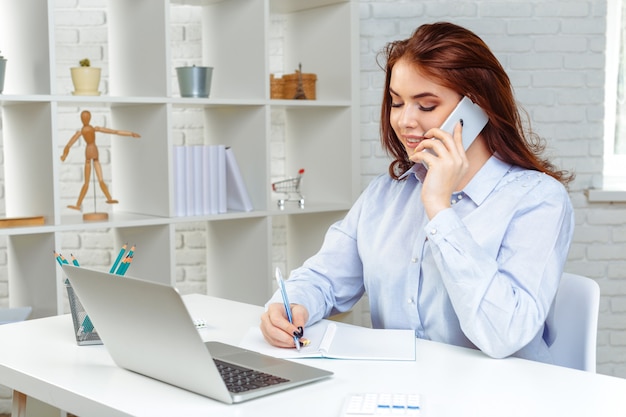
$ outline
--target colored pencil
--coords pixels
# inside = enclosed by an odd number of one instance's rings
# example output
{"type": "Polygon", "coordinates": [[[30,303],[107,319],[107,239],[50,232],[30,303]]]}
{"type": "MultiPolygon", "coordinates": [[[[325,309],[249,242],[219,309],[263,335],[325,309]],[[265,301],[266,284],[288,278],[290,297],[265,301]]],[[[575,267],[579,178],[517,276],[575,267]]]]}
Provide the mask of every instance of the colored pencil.
{"type": "Polygon", "coordinates": [[[123,259],[116,271],[115,274],[123,276],[126,272],[130,265],[134,256],[135,246],[134,244],[123,259]]]}
{"type": "Polygon", "coordinates": [[[122,276],[125,275],[125,274],[129,267],[133,259],[133,256],[129,256],[125,257],[123,262],[118,269],[118,270],[117,274],[122,276]]]}
{"type": "Polygon", "coordinates": [[[127,248],[127,244],[124,244],[121,249],[117,256],[117,257],[109,272],[110,273],[114,273],[116,270],[125,253],[127,248]]]}
{"type": "Polygon", "coordinates": [[[53,251],[54,253],[54,255],[57,261],[61,267],[64,263],[66,264],[68,263],[66,259],[62,257],[62,255],[55,251],[53,251]]]}

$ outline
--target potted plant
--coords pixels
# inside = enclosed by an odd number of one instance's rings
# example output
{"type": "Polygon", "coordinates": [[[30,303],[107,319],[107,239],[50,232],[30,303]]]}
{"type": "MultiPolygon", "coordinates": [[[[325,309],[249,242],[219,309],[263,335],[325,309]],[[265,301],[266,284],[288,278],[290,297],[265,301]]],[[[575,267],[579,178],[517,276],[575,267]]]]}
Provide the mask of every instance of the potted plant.
{"type": "Polygon", "coordinates": [[[74,87],[73,95],[101,95],[98,90],[101,74],[101,68],[91,67],[89,59],[86,58],[79,61],[79,66],[70,68],[71,72],[71,76],[74,87]]]}
{"type": "Polygon", "coordinates": [[[176,68],[179,87],[181,96],[184,97],[202,97],[206,98],[209,96],[211,83],[212,73],[213,67],[196,66],[190,66],[178,67],[176,68]]]}
{"type": "Polygon", "coordinates": [[[3,91],[3,89],[5,74],[6,64],[7,60],[2,56],[0,51],[0,93],[4,92],[3,91]]]}

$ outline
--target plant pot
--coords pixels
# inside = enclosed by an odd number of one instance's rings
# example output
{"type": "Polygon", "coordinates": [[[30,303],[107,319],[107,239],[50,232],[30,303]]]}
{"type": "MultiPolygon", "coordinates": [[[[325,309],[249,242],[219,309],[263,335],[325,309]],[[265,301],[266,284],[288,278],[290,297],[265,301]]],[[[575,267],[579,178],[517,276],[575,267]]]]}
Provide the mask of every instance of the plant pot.
{"type": "Polygon", "coordinates": [[[101,95],[98,90],[101,76],[101,68],[91,67],[71,67],[71,76],[74,87],[73,95],[79,95],[88,96],[101,95]]]}
{"type": "Polygon", "coordinates": [[[213,67],[190,66],[186,67],[177,67],[176,69],[181,97],[208,97],[210,92],[213,67]]]}
{"type": "Polygon", "coordinates": [[[5,76],[6,62],[8,61],[4,58],[0,58],[0,93],[4,92],[3,91],[3,88],[5,76]]]}

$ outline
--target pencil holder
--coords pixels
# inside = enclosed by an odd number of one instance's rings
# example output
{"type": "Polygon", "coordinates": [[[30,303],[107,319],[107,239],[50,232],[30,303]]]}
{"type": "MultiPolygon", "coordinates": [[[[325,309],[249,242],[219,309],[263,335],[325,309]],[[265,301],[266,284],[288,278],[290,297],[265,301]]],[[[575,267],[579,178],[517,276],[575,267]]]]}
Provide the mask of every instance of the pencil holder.
{"type": "Polygon", "coordinates": [[[73,323],[77,345],[94,345],[103,344],[89,317],[68,281],[66,280],[66,286],[73,323]]]}

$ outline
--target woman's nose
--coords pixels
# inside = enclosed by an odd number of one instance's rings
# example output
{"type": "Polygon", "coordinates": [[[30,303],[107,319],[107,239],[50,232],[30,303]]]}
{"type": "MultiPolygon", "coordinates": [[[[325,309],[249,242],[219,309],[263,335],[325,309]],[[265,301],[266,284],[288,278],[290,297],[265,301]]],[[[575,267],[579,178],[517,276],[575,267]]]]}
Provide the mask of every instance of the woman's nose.
{"type": "Polygon", "coordinates": [[[418,126],[417,111],[414,107],[409,105],[405,105],[402,109],[400,116],[398,121],[400,126],[404,128],[414,128],[418,126]]]}

